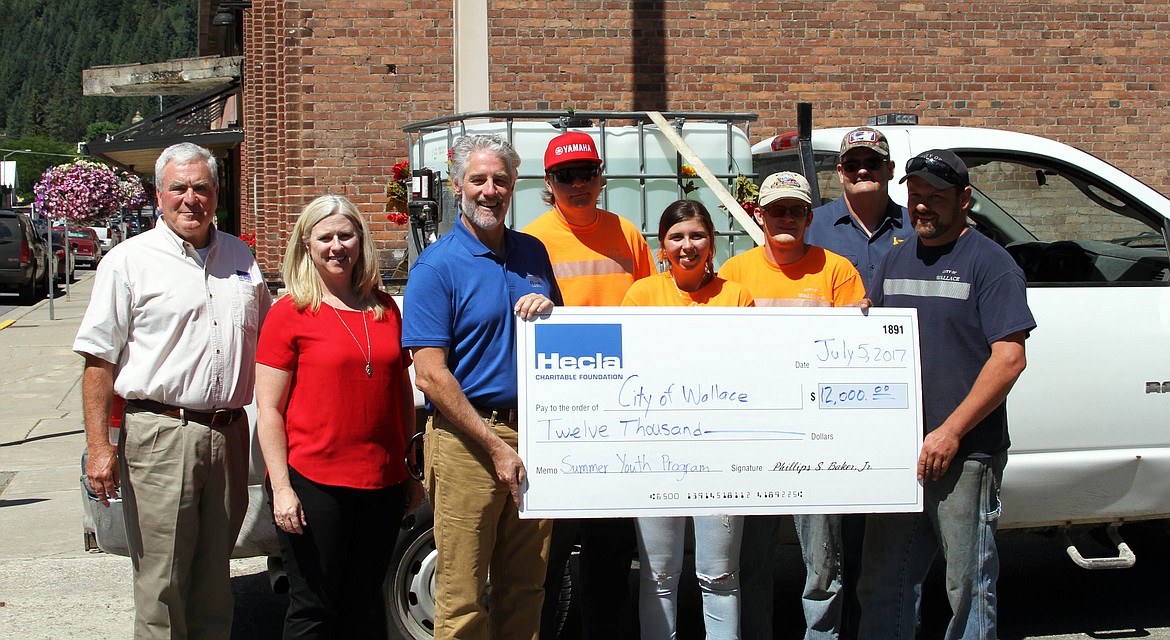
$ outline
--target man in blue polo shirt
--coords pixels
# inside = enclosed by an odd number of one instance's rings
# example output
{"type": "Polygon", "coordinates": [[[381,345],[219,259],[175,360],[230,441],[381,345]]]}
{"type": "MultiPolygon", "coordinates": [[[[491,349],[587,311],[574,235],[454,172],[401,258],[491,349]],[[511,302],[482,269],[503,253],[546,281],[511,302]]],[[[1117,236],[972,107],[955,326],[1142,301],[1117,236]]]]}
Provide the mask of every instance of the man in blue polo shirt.
{"type": "Polygon", "coordinates": [[[868,515],[858,593],[861,605],[861,640],[913,640],[916,630],[918,593],[936,554],[941,551],[945,564],[946,592],[953,616],[945,637],[955,639],[996,639],[996,587],[999,565],[994,536],[1000,511],[999,488],[1009,445],[1005,400],[1026,364],[1024,340],[1036,325],[1027,303],[1024,273],[1004,249],[968,225],[971,188],[966,165],[949,150],[928,150],[909,160],[906,170],[908,204],[917,237],[894,248],[880,265],[870,295],[875,306],[917,308],[920,333],[924,438],[918,461],[918,477],[923,486],[923,512],[868,515]]]}
{"type": "Polygon", "coordinates": [[[850,260],[858,271],[868,290],[878,266],[892,247],[914,236],[907,209],[894,202],[888,195],[888,185],[894,174],[894,166],[886,137],[877,129],[861,127],[846,133],[841,143],[837,173],[843,189],[843,195],[831,203],[815,208],[811,225],[806,234],[806,242],[822,247],[850,260]]]}
{"type": "Polygon", "coordinates": [[[417,384],[433,410],[426,434],[426,477],[434,514],[434,529],[438,555],[435,577],[435,639],[537,638],[551,522],[518,518],[519,493],[526,472],[517,452],[517,384],[515,344],[516,323],[547,311],[562,301],[546,249],[536,238],[505,228],[504,223],[521,159],[509,143],[494,135],[461,137],[453,147],[451,177],[461,214],[453,230],[423,251],[412,269],[404,300],[403,345],[412,348],[417,384]],[[484,603],[489,566],[493,577],[489,603],[484,603]]]}

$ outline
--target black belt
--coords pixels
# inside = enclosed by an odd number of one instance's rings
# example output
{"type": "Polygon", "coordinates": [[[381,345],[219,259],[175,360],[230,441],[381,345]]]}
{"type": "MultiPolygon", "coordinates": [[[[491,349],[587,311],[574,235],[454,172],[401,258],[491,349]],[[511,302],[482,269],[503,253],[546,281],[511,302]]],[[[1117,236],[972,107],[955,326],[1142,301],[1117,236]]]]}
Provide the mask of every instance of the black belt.
{"type": "Polygon", "coordinates": [[[494,420],[507,423],[516,423],[518,420],[518,409],[515,407],[509,407],[499,408],[485,407],[473,404],[472,406],[480,416],[486,419],[494,420]]]}
{"type": "Polygon", "coordinates": [[[223,426],[233,422],[245,413],[243,409],[220,409],[209,411],[195,411],[169,405],[151,400],[128,400],[126,405],[142,410],[179,419],[185,424],[190,421],[207,426],[223,426]]]}

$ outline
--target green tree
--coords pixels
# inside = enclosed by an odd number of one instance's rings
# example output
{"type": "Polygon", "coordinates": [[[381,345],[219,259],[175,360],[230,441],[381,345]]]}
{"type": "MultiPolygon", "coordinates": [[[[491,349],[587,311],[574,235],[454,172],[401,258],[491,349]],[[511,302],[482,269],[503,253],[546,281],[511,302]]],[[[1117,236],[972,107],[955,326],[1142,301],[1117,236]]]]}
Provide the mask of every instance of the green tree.
{"type": "Polygon", "coordinates": [[[8,155],[10,151],[19,151],[8,156],[8,161],[16,161],[18,188],[16,195],[20,201],[30,201],[33,196],[33,188],[47,168],[70,161],[75,154],[76,147],[44,138],[29,137],[21,139],[9,139],[0,143],[0,157],[8,155]]]}
{"type": "Polygon", "coordinates": [[[83,141],[88,142],[105,138],[105,136],[116,133],[124,128],[122,125],[104,120],[102,121],[94,122],[87,126],[83,141]]]}
{"type": "Polygon", "coordinates": [[[91,122],[108,121],[127,126],[136,110],[146,114],[158,112],[158,97],[116,98],[83,97],[80,80],[81,70],[99,65],[160,62],[168,59],[193,56],[197,53],[197,0],[0,0],[0,10],[6,18],[0,22],[0,127],[8,137],[47,136],[71,144],[83,139],[91,122]]]}

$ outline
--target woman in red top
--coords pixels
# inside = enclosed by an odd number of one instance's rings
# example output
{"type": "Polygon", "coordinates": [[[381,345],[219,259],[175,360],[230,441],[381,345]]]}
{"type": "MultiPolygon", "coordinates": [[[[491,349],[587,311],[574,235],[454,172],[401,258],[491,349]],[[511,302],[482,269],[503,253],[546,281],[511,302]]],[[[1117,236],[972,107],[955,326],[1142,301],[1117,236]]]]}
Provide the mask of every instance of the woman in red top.
{"type": "Polygon", "coordinates": [[[283,275],[289,294],[274,304],[264,323],[258,345],[256,390],[259,441],[268,471],[269,491],[282,554],[290,585],[290,601],[284,624],[284,638],[384,638],[386,633],[382,586],[396,534],[409,499],[421,498],[421,487],[410,480],[404,461],[408,440],[415,432],[413,393],[408,374],[409,352],[400,348],[401,314],[392,298],[381,290],[377,254],[366,223],[351,202],[340,196],[321,196],[306,206],[294,227],[285,256],[283,275]]]}

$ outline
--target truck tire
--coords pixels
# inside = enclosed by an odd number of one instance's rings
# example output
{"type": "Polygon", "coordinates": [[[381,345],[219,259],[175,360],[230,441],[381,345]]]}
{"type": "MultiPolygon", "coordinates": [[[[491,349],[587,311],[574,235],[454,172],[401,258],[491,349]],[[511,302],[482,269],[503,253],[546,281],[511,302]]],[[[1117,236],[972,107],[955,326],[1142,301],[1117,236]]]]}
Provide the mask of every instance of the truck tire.
{"type": "Polygon", "coordinates": [[[28,282],[21,285],[19,291],[20,304],[31,304],[38,301],[39,285],[38,287],[40,273],[34,268],[31,276],[28,282]]]}
{"type": "MultiPolygon", "coordinates": [[[[403,532],[398,537],[384,584],[388,638],[392,640],[431,640],[433,636],[435,607],[434,592],[434,578],[437,556],[433,526],[433,513],[429,501],[425,501],[404,522],[403,532]]],[[[557,623],[558,637],[569,629],[578,630],[579,621],[570,615],[573,602],[573,577],[575,559],[571,559],[558,595],[557,623]]]]}
{"type": "Polygon", "coordinates": [[[433,516],[429,502],[425,502],[405,520],[403,532],[399,535],[384,584],[388,637],[392,640],[429,640],[433,638],[434,616],[434,575],[437,556],[433,528],[433,516]]]}

